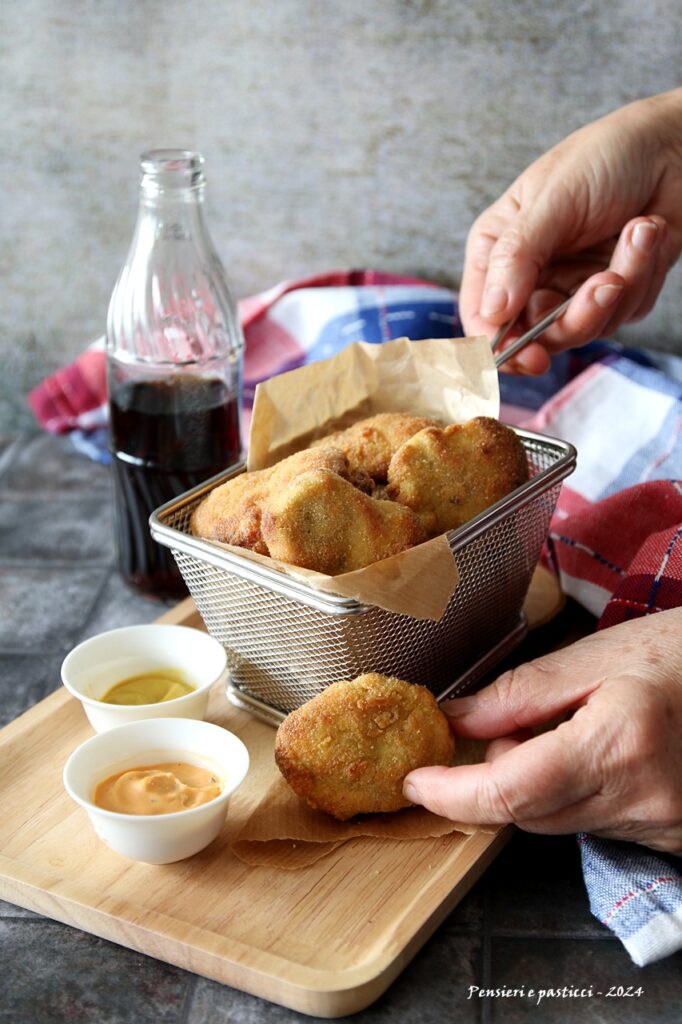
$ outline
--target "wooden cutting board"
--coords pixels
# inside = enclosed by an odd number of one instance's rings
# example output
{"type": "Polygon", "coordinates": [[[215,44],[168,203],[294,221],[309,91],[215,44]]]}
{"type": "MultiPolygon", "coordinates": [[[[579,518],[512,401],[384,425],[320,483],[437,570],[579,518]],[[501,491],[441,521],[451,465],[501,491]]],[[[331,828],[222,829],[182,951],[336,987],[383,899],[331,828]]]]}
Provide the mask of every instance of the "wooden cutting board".
{"type": "MultiPolygon", "coordinates": [[[[227,703],[220,683],[212,694],[208,718],[237,734],[249,749],[252,770],[231,801],[225,830],[204,852],[177,864],[153,866],[128,861],[109,850],[95,837],[85,813],[66,796],[61,781],[62,766],[75,747],[92,734],[80,704],[61,688],[0,732],[0,898],[229,985],[308,1014],[331,1018],[355,1012],[376,1000],[479,877],[509,837],[511,830],[408,841],[353,839],[307,869],[291,872],[244,865],[228,849],[271,777],[274,729],[227,703]]],[[[561,606],[562,597],[552,579],[541,573],[534,581],[528,606],[532,621],[543,621],[561,606]]],[[[203,628],[190,598],[160,620],[203,628]]]]}

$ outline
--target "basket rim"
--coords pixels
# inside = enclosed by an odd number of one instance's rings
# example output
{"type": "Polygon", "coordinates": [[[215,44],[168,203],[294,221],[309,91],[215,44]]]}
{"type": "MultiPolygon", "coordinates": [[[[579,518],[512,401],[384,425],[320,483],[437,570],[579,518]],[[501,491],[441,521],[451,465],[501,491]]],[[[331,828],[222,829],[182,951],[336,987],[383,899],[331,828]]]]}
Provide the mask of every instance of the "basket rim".
{"type": "MultiPolygon", "coordinates": [[[[167,518],[246,469],[245,463],[241,461],[156,508],[149,517],[149,526],[152,538],[172,550],[179,551],[299,602],[331,614],[352,615],[365,612],[370,608],[354,599],[318,590],[304,580],[290,576],[282,569],[268,566],[226,548],[221,543],[195,537],[167,524],[167,518]]],[[[542,448],[553,450],[557,457],[554,463],[458,528],[446,534],[453,555],[492,527],[571,474],[576,466],[577,450],[570,442],[516,427],[511,427],[520,438],[542,448]]]]}

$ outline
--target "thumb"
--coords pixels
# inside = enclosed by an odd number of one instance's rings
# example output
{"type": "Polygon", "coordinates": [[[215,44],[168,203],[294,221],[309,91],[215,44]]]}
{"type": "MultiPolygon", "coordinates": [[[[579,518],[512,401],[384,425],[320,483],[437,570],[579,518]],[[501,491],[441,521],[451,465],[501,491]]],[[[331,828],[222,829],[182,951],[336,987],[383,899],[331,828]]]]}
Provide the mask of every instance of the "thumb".
{"type": "Polygon", "coordinates": [[[451,820],[462,822],[498,824],[527,822],[562,810],[595,793],[600,786],[602,757],[589,756],[586,751],[598,749],[603,745],[590,726],[574,719],[523,743],[516,743],[487,763],[449,767],[426,767],[413,770],[404,779],[403,792],[407,799],[451,820]]]}

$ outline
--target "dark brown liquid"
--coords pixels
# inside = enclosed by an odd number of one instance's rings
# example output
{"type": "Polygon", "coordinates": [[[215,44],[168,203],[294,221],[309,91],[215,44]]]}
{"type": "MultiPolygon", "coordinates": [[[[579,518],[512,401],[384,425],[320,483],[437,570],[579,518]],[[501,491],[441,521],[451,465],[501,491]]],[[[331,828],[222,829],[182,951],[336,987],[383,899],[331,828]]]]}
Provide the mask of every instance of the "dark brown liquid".
{"type": "Polygon", "coordinates": [[[234,463],[240,456],[239,412],[237,398],[228,391],[222,379],[188,376],[166,381],[110,383],[110,439],[114,485],[116,541],[119,569],[126,582],[145,592],[160,596],[183,596],[187,591],[170,550],[151,539],[148,522],[151,512],[157,507],[234,463]]]}

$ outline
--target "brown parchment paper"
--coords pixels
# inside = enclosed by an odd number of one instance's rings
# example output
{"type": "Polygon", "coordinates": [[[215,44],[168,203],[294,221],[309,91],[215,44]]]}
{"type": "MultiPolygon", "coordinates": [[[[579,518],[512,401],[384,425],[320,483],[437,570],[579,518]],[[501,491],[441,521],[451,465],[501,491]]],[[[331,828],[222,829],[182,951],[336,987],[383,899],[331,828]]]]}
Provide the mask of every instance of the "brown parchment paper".
{"type": "MultiPolygon", "coordinates": [[[[499,416],[499,378],[488,340],[484,337],[411,341],[405,337],[379,345],[355,342],[334,357],[279,375],[257,386],[249,442],[248,470],[263,469],[308,446],[314,440],[378,412],[403,412],[431,417],[444,423],[463,422],[477,415],[499,416]]],[[[307,582],[311,587],[416,618],[439,621],[458,583],[457,567],[444,535],[359,570],[334,577],[283,563],[232,545],[221,545],[240,557],[265,564],[307,582]]]]}
{"type": "MultiPolygon", "coordinates": [[[[362,816],[347,822],[341,822],[324,813],[311,808],[291,790],[277,769],[273,759],[272,778],[261,800],[230,848],[239,859],[253,866],[268,866],[285,870],[297,870],[317,861],[348,841],[366,837],[400,840],[410,840],[441,837],[456,832],[471,834],[478,831],[493,833],[498,830],[498,826],[483,826],[451,821],[419,807],[408,808],[394,813],[362,816]]],[[[485,742],[457,739],[455,764],[478,763],[484,759],[485,742]]]]}
{"type": "Polygon", "coordinates": [[[483,336],[453,339],[431,339],[415,341],[403,338],[377,345],[360,342],[351,344],[335,356],[274,377],[257,386],[249,439],[248,470],[262,469],[299,450],[318,438],[375,413],[396,411],[425,416],[451,423],[463,422],[477,415],[499,417],[499,388],[498,375],[489,341],[483,336]]]}
{"type": "Polygon", "coordinates": [[[382,560],[363,569],[337,576],[330,576],[278,561],[243,548],[218,542],[212,542],[242,558],[281,570],[288,576],[306,581],[317,590],[353,598],[364,604],[375,605],[396,613],[408,615],[418,619],[430,619],[437,621],[441,618],[459,579],[456,565],[446,538],[442,535],[397,555],[382,560]]]}

